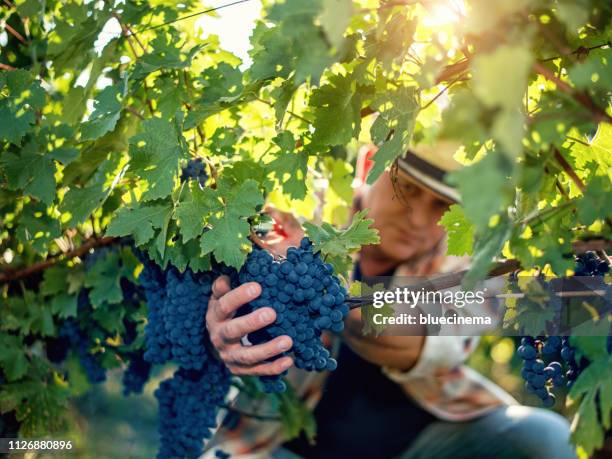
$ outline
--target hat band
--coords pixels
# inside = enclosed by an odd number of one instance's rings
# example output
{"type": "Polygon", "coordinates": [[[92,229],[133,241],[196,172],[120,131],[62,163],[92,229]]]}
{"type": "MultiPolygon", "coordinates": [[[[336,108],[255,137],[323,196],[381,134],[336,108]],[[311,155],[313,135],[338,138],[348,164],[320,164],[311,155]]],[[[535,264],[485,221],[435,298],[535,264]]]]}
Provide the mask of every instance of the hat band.
{"type": "Polygon", "coordinates": [[[409,151],[407,155],[398,159],[398,166],[402,171],[411,177],[436,193],[454,202],[460,202],[460,196],[457,190],[443,182],[446,172],[427,162],[418,157],[409,151]]]}

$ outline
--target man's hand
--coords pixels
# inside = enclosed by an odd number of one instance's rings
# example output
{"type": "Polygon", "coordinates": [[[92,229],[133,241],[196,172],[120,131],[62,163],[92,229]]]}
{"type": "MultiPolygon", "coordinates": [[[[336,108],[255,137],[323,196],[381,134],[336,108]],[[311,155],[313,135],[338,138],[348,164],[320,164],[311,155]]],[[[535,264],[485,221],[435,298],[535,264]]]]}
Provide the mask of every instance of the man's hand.
{"type": "Polygon", "coordinates": [[[258,283],[252,282],[244,284],[237,288],[231,290],[228,276],[220,276],[213,285],[213,291],[206,316],[206,324],[211,341],[217,352],[219,357],[234,375],[277,375],[288,369],[293,363],[292,358],[285,356],[272,361],[267,360],[291,348],[292,340],[288,335],[280,336],[266,343],[250,346],[246,346],[241,343],[241,338],[274,322],[276,318],[276,312],[270,307],[260,308],[246,315],[235,318],[235,313],[241,306],[258,297],[261,293],[261,287],[258,283]]]}
{"type": "Polygon", "coordinates": [[[358,308],[349,313],[345,321],[345,329],[342,336],[351,349],[365,360],[377,365],[396,369],[402,371],[406,371],[413,367],[419,359],[425,340],[424,331],[420,325],[414,326],[415,336],[365,336],[362,332],[361,312],[358,308]]]}

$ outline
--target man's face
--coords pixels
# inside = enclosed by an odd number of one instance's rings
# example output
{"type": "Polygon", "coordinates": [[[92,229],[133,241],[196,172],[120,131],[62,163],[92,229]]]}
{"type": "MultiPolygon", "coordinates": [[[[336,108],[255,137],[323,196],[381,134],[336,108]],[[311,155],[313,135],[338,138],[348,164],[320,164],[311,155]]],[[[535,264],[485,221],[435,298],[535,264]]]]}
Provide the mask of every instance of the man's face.
{"type": "Polygon", "coordinates": [[[378,248],[386,258],[401,262],[430,251],[445,235],[444,228],[436,224],[449,207],[450,203],[422,186],[404,177],[398,176],[394,187],[390,172],[385,172],[369,189],[364,197],[364,206],[370,210],[368,216],[374,220],[373,226],[379,231],[381,242],[378,248]]]}

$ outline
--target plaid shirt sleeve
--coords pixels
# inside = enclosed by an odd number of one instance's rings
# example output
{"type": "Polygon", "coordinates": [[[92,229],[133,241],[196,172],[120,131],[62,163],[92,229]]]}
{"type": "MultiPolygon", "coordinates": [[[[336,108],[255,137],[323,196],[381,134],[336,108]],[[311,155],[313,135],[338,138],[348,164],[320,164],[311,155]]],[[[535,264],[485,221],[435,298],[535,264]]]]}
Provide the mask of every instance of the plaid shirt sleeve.
{"type": "MultiPolygon", "coordinates": [[[[503,404],[518,404],[516,400],[501,388],[483,376],[463,364],[477,346],[478,336],[427,336],[419,360],[408,372],[402,372],[387,368],[381,368],[382,372],[402,387],[408,397],[440,419],[450,421],[464,421],[478,417],[503,404]]],[[[214,459],[214,451],[219,448],[238,458],[266,458],[284,442],[280,421],[263,421],[242,417],[235,429],[231,430],[222,427],[218,429],[203,457],[207,459],[214,459]]],[[[288,379],[307,405],[313,409],[321,397],[327,373],[311,373],[293,368],[288,372],[288,379]]],[[[264,401],[254,401],[241,394],[233,401],[233,406],[245,412],[272,413],[272,407],[264,401]]],[[[436,273],[451,272],[466,268],[469,262],[467,258],[447,257],[440,263],[436,264],[436,273]]],[[[332,354],[336,353],[340,343],[339,336],[327,337],[332,354]]]]}

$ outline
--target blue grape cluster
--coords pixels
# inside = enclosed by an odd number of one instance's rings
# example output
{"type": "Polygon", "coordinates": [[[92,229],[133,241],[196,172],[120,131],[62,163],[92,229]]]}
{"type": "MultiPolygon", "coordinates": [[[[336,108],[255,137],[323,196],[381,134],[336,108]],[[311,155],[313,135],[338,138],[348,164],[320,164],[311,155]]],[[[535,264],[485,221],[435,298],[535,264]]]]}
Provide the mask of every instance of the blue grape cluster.
{"type": "Polygon", "coordinates": [[[195,273],[189,269],[182,273],[172,266],[163,272],[153,261],[147,260],[140,278],[148,303],[148,322],[145,328],[146,351],[145,359],[152,363],[164,363],[171,360],[186,369],[201,369],[208,357],[206,343],[208,339],[205,323],[205,318],[214,278],[213,273],[195,273]]]}
{"type": "Polygon", "coordinates": [[[194,159],[190,159],[185,166],[181,169],[181,181],[186,182],[192,179],[197,179],[200,184],[203,188],[208,177],[205,166],[204,161],[200,158],[196,158],[194,159]]]}
{"type": "Polygon", "coordinates": [[[541,357],[545,347],[547,354],[557,354],[562,340],[558,337],[554,336],[545,341],[543,337],[536,339],[532,337],[523,337],[517,352],[520,358],[523,359],[523,367],[521,370],[521,376],[526,380],[525,387],[526,391],[535,395],[542,400],[544,407],[552,407],[555,403],[555,396],[551,391],[551,387],[562,387],[565,383],[562,365],[556,361],[552,361],[547,365],[541,357]]]}
{"type": "MultiPolygon", "coordinates": [[[[581,373],[591,362],[584,356],[577,360],[575,350],[567,336],[556,336],[552,335],[535,337],[527,336],[523,337],[517,353],[523,361],[521,375],[525,380],[525,390],[539,397],[545,407],[552,407],[555,403],[555,397],[551,390],[565,386],[570,388],[581,373]]],[[[576,257],[575,276],[589,276],[594,278],[597,283],[605,285],[607,293],[611,290],[605,284],[603,277],[610,269],[609,263],[599,258],[595,252],[587,252],[576,257]]],[[[562,303],[556,294],[561,288],[563,279],[552,279],[545,285],[550,294],[550,306],[554,309],[556,318],[562,309],[562,303]]],[[[612,352],[612,337],[609,336],[607,341],[608,353],[612,352]]]]}
{"type": "MultiPolygon", "coordinates": [[[[289,335],[293,340],[294,344],[291,350],[296,367],[310,371],[334,370],[337,364],[320,340],[323,331],[341,332],[344,327],[344,319],[350,310],[346,303],[347,293],[337,277],[333,273],[333,267],[321,260],[319,253],[314,253],[311,241],[307,238],[302,238],[299,248],[288,248],[286,259],[277,262],[269,252],[257,249],[251,252],[239,274],[240,283],[255,281],[262,286],[262,294],[243,308],[240,314],[245,314],[262,307],[269,306],[276,310],[277,317],[274,323],[248,336],[249,341],[255,344],[263,343],[282,335],[289,335]]],[[[261,380],[266,392],[283,392],[286,388],[284,382],[277,376],[262,376],[261,380]]]]}
{"type": "Polygon", "coordinates": [[[216,427],[216,419],[220,405],[224,402],[230,383],[230,374],[224,364],[214,359],[208,359],[202,369],[198,370],[179,369],[174,373],[173,377],[162,382],[154,394],[159,401],[160,419],[160,448],[158,452],[158,459],[198,458],[202,453],[205,439],[211,438],[212,429],[216,427]]]}
{"type": "Polygon", "coordinates": [[[576,257],[576,265],[574,271],[574,276],[603,276],[611,269],[609,263],[598,256],[596,252],[592,251],[588,251],[576,257]]]}
{"type": "Polygon", "coordinates": [[[169,343],[173,360],[186,369],[201,369],[208,357],[205,340],[208,339],[205,324],[205,318],[209,300],[212,292],[213,277],[207,273],[193,273],[189,269],[182,273],[175,269],[168,269],[166,279],[166,303],[162,312],[166,336],[169,343]]]}
{"type": "Polygon", "coordinates": [[[72,319],[68,319],[63,324],[59,332],[59,336],[67,338],[71,348],[77,351],[80,362],[83,367],[87,377],[91,383],[100,383],[106,381],[106,370],[101,364],[97,356],[90,352],[91,345],[89,336],[85,332],[80,329],[78,322],[72,319]]]}
{"type": "Polygon", "coordinates": [[[215,457],[219,459],[228,459],[232,456],[230,454],[220,449],[215,451],[215,457]]]}
{"type": "Polygon", "coordinates": [[[166,303],[166,296],[165,277],[164,273],[160,267],[144,255],[138,253],[140,258],[143,263],[143,269],[138,279],[140,284],[144,291],[148,309],[147,318],[147,323],[145,327],[145,339],[146,347],[144,358],[151,363],[165,363],[171,358],[171,347],[166,335],[163,319],[163,313],[166,303]]]}
{"type": "Polygon", "coordinates": [[[131,394],[141,394],[145,385],[149,379],[152,367],[152,364],[144,359],[143,352],[141,351],[133,355],[126,370],[123,375],[122,381],[123,385],[123,393],[126,397],[131,394]]]}

